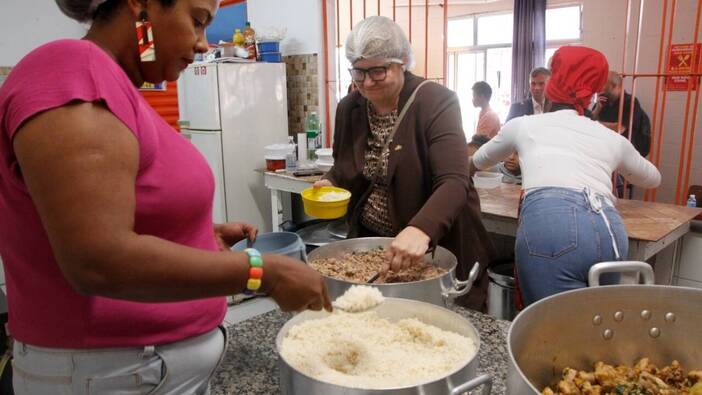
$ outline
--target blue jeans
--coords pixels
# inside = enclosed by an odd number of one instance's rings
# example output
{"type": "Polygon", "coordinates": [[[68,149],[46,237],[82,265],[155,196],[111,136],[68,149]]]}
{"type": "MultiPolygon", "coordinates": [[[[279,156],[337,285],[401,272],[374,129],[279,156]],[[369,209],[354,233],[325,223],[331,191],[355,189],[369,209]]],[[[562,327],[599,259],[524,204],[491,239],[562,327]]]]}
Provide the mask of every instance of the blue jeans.
{"type": "MultiPolygon", "coordinates": [[[[528,305],[548,296],[565,291],[588,286],[588,273],[591,266],[599,262],[625,259],[628,253],[628,240],[627,233],[620,216],[614,207],[608,203],[602,204],[602,209],[608,220],[612,233],[611,235],[603,216],[591,202],[586,191],[578,191],[562,188],[549,187],[536,190],[527,194],[522,203],[515,247],[517,271],[524,304],[528,305]],[[620,258],[616,258],[612,235],[616,241],[620,258]]],[[[608,274],[601,277],[601,285],[614,284],[619,282],[619,274],[608,274]]]]}

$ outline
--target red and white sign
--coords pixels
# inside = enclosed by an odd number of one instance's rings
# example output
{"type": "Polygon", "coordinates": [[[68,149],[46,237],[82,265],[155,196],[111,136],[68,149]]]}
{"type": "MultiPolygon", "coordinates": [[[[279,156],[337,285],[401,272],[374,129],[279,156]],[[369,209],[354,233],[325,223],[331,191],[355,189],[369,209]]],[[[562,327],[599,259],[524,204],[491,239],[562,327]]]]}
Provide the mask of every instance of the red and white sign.
{"type": "Polygon", "coordinates": [[[699,83],[700,76],[690,76],[690,74],[700,72],[700,52],[702,49],[702,44],[697,44],[696,48],[691,44],[674,44],[669,47],[668,58],[667,73],[672,74],[679,74],[674,76],[670,76],[666,78],[666,90],[671,91],[688,91],[688,84],[691,84],[691,90],[696,90],[699,83]]]}

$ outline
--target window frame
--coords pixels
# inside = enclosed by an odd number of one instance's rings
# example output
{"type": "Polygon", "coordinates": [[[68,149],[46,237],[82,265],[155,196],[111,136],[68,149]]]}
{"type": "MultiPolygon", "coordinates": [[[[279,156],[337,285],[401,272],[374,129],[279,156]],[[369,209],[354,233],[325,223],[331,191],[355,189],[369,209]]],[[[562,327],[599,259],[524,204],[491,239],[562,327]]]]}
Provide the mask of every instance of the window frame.
{"type": "Polygon", "coordinates": [[[577,39],[573,38],[573,39],[546,40],[546,48],[560,46],[565,45],[569,45],[583,42],[583,2],[576,2],[570,3],[558,4],[551,7],[547,6],[547,11],[549,10],[565,8],[572,8],[579,7],[579,34],[577,39]]]}

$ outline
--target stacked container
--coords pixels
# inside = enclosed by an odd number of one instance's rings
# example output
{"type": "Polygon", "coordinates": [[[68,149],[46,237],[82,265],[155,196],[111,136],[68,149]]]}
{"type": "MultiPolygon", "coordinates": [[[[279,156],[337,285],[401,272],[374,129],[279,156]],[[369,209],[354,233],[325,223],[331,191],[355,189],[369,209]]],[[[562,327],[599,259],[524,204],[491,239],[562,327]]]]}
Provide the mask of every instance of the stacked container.
{"type": "Polygon", "coordinates": [[[279,45],[279,41],[258,41],[258,51],[259,57],[261,61],[266,62],[277,63],[282,62],[282,57],[280,51],[279,45]]]}

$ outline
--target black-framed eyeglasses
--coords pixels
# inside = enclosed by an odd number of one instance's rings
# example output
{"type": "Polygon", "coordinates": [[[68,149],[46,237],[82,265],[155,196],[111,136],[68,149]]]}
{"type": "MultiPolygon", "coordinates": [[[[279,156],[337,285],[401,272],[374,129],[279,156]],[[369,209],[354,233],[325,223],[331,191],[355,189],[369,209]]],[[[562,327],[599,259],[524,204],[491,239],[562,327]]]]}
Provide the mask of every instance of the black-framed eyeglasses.
{"type": "Polygon", "coordinates": [[[365,81],[366,75],[374,82],[380,82],[385,80],[387,76],[387,71],[394,62],[390,62],[382,66],[378,66],[364,69],[365,68],[353,68],[349,69],[349,71],[353,81],[357,83],[361,83],[365,81]]]}

